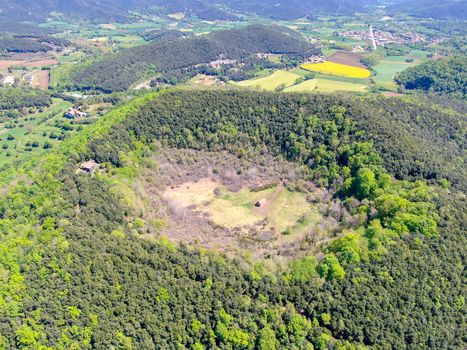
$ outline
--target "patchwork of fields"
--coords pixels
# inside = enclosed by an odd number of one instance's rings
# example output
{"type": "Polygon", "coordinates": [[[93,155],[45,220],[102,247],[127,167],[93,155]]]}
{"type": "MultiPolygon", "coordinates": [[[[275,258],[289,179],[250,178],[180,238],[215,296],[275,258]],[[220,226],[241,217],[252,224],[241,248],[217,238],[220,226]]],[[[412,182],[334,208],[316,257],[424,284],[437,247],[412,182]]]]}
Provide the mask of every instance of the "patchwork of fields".
{"type": "Polygon", "coordinates": [[[286,71],[283,70],[277,71],[268,76],[262,78],[246,80],[241,82],[235,83],[236,86],[272,91],[282,86],[286,92],[334,92],[338,91],[359,92],[365,92],[367,89],[366,81],[357,79],[319,74],[313,79],[303,81],[303,78],[311,73],[302,69],[294,69],[296,70],[286,71]]]}

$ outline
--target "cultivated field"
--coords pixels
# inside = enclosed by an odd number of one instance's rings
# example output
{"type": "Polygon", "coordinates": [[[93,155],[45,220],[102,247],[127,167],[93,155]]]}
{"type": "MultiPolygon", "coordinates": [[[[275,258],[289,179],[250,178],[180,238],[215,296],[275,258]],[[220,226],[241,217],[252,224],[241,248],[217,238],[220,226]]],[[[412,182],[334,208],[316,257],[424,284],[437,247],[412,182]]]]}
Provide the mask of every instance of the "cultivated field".
{"type": "Polygon", "coordinates": [[[360,61],[362,57],[362,55],[358,53],[349,52],[345,51],[338,51],[328,58],[327,57],[327,61],[361,68],[366,68],[360,61]]]}
{"type": "Polygon", "coordinates": [[[323,79],[318,79],[314,79],[308,80],[296,85],[289,87],[284,91],[289,92],[310,92],[314,91],[325,92],[347,91],[352,92],[365,92],[367,88],[365,85],[356,83],[346,82],[333,80],[323,79]]]}
{"type": "Polygon", "coordinates": [[[49,76],[50,71],[48,70],[42,70],[38,71],[34,71],[31,75],[31,83],[30,81],[31,86],[45,90],[47,90],[49,86],[49,82],[50,74],[49,76]]]}
{"type": "Polygon", "coordinates": [[[15,66],[35,67],[39,67],[53,65],[60,64],[58,63],[60,62],[55,59],[44,59],[40,60],[0,60],[0,70],[10,68],[8,67],[15,66]]]}
{"type": "Polygon", "coordinates": [[[0,166],[24,159],[32,155],[48,151],[48,147],[44,148],[47,143],[53,146],[59,143],[58,136],[63,132],[56,124],[64,121],[63,114],[71,105],[71,103],[56,99],[53,105],[44,112],[34,114],[19,118],[15,122],[5,123],[0,123],[0,142],[1,146],[0,153],[0,166]]]}
{"type": "Polygon", "coordinates": [[[394,80],[394,76],[398,73],[406,69],[415,65],[417,63],[409,63],[405,62],[405,58],[397,57],[387,57],[373,68],[376,73],[372,78],[375,82],[377,84],[383,87],[391,89],[395,89],[397,86],[394,80]]]}
{"type": "Polygon", "coordinates": [[[352,78],[358,78],[362,79],[369,78],[372,73],[367,69],[327,61],[323,63],[306,63],[301,66],[303,69],[324,74],[347,77],[352,78]]]}
{"type": "Polygon", "coordinates": [[[294,85],[296,81],[300,76],[296,74],[289,72],[290,71],[279,70],[268,76],[263,78],[256,79],[252,79],[236,83],[234,84],[243,87],[247,87],[268,90],[272,91],[281,85],[284,84],[286,87],[294,85]]]}

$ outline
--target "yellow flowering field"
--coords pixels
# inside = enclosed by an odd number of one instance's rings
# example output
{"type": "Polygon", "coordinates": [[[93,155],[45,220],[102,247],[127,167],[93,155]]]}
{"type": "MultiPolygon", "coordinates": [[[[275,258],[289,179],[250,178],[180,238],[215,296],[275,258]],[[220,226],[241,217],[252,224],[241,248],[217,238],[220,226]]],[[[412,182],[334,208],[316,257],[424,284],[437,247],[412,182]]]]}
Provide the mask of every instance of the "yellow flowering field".
{"type": "Polygon", "coordinates": [[[301,66],[303,69],[324,74],[348,77],[351,78],[358,78],[365,79],[370,77],[371,73],[368,69],[351,66],[327,61],[323,63],[306,63],[301,66]]]}

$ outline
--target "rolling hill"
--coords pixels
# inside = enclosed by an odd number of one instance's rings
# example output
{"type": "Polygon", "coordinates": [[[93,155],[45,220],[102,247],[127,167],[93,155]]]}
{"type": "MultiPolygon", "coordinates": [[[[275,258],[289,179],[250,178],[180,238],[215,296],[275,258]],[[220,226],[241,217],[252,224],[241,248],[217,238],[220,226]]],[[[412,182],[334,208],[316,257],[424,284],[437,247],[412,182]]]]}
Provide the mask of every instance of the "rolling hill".
{"type": "Polygon", "coordinates": [[[143,76],[149,70],[160,73],[181,69],[190,69],[199,64],[211,62],[220,58],[227,59],[241,60],[256,53],[293,54],[301,54],[314,49],[313,45],[305,41],[296,33],[286,28],[275,26],[252,25],[244,28],[214,32],[204,36],[184,38],[169,41],[165,40],[159,41],[146,45],[129,49],[108,59],[103,60],[77,73],[73,79],[77,87],[87,89],[98,89],[108,91],[118,91],[126,89],[143,76]]]}
{"type": "Polygon", "coordinates": [[[466,100],[467,94],[467,61],[466,57],[460,56],[452,56],[436,61],[432,61],[424,63],[418,66],[409,68],[403,71],[396,76],[396,82],[402,85],[409,90],[417,90],[434,93],[440,95],[449,95],[461,98],[466,100]]]}

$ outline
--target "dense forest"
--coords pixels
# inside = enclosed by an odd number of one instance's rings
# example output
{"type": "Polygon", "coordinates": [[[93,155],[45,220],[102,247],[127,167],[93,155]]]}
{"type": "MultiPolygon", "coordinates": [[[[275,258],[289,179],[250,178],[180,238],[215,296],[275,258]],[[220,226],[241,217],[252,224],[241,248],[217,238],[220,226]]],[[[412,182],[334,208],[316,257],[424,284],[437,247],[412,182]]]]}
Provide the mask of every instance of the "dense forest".
{"type": "Polygon", "coordinates": [[[312,45],[305,41],[299,35],[288,29],[276,26],[252,25],[241,29],[236,29],[214,32],[204,36],[156,41],[147,45],[136,47],[94,64],[75,74],[73,83],[78,87],[88,89],[100,89],[106,91],[120,91],[125,90],[140,79],[146,76],[150,77],[157,73],[167,73],[182,69],[191,70],[197,65],[214,61],[220,58],[225,59],[242,60],[257,53],[271,53],[302,54],[316,50],[312,45]]]}
{"type": "MultiPolygon", "coordinates": [[[[54,46],[61,47],[69,45],[69,41],[64,39],[54,37],[50,35],[46,34],[36,33],[38,34],[30,34],[0,35],[0,53],[5,53],[14,52],[18,53],[25,52],[46,52],[52,50],[54,46]]],[[[19,29],[21,32],[21,27],[19,29]]]]}
{"type": "Polygon", "coordinates": [[[182,31],[175,30],[155,29],[157,30],[152,30],[144,32],[142,35],[143,38],[148,41],[149,41],[172,40],[181,38],[182,37],[187,37],[193,35],[189,33],[180,32],[182,31]]]}
{"type": "Polygon", "coordinates": [[[467,95],[467,58],[464,56],[452,56],[436,61],[432,61],[413,67],[407,69],[396,76],[396,81],[407,89],[412,90],[414,89],[442,95],[450,95],[459,97],[465,99],[467,95]]]}
{"type": "Polygon", "coordinates": [[[50,106],[52,100],[49,93],[42,90],[39,90],[26,87],[2,87],[0,90],[0,110],[17,109],[26,107],[41,107],[50,106]]]}
{"type": "Polygon", "coordinates": [[[0,346],[6,349],[26,348],[87,349],[346,349],[463,349],[466,343],[463,268],[465,262],[462,194],[458,191],[465,184],[463,163],[451,164],[453,158],[463,158],[464,137],[460,122],[465,117],[414,102],[382,98],[358,99],[342,96],[180,90],[140,99],[112,112],[84,132],[69,139],[43,159],[22,166],[29,179],[9,187],[7,194],[0,199],[0,266],[4,283],[0,287],[0,346]],[[328,247],[319,261],[312,257],[296,261],[281,271],[269,272],[259,263],[248,266],[217,254],[174,245],[163,239],[152,241],[138,237],[137,214],[118,190],[129,181],[150,153],[153,141],[173,147],[229,151],[244,157],[250,152],[268,152],[309,167],[316,183],[332,188],[349,208],[362,215],[361,227],[343,234],[328,247]],[[81,160],[93,158],[108,170],[98,175],[80,174],[75,169],[81,160]],[[426,171],[433,161],[440,167],[432,173],[426,171]],[[391,147],[402,154],[385,154],[391,147]],[[437,178],[440,185],[425,183],[437,178]],[[395,156],[408,161],[394,162],[395,156]]]}

